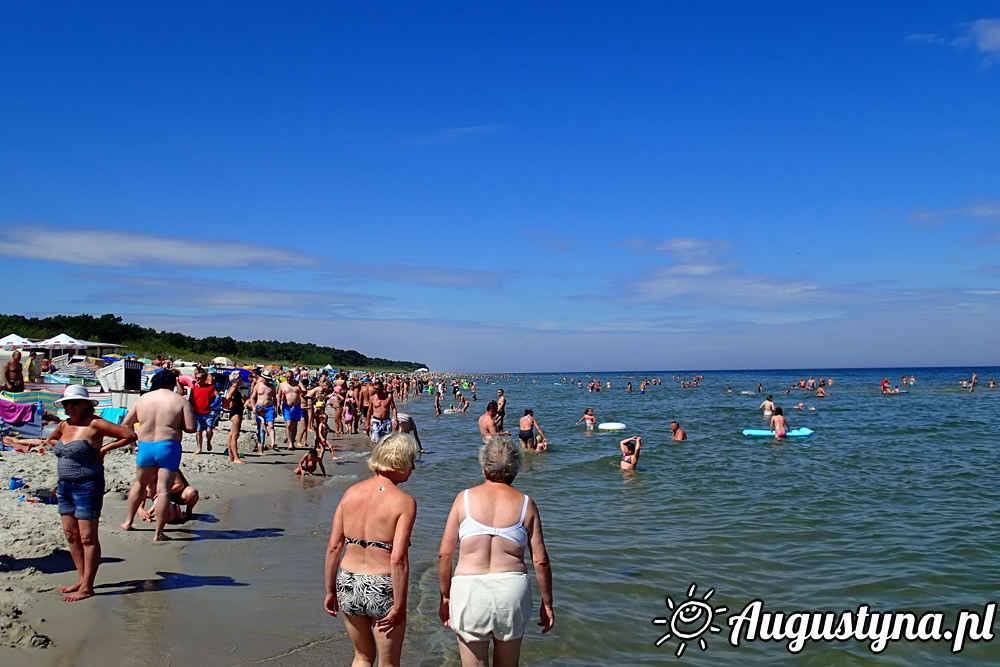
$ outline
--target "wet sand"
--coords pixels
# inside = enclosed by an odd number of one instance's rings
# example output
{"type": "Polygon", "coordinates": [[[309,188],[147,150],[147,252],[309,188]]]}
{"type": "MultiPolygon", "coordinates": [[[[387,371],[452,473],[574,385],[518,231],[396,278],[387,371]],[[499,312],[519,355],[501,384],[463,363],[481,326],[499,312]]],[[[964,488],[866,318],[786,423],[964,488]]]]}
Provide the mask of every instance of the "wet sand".
{"type": "MultiPolygon", "coordinates": [[[[108,489],[101,524],[102,564],[98,573],[95,598],[77,603],[63,603],[57,589],[73,581],[76,575],[63,538],[54,506],[17,502],[15,491],[2,491],[3,514],[19,516],[19,523],[0,537],[4,583],[0,595],[0,665],[207,664],[349,664],[354,653],[342,622],[323,613],[323,552],[335,506],[346,487],[369,472],[365,463],[370,444],[363,435],[338,439],[334,445],[345,450],[340,465],[325,461],[330,478],[297,478],[291,474],[303,451],[246,455],[247,466],[229,465],[219,448],[225,433],[216,433],[215,453],[192,457],[193,441],[185,437],[182,467],[202,495],[192,522],[167,528],[170,543],[152,544],[152,525],[137,521],[132,532],[118,528],[125,514],[122,474],[135,468],[125,451],[108,464],[108,489]]],[[[47,482],[52,455],[6,453],[0,468],[5,482],[11,471],[32,475],[35,487],[47,482]]],[[[247,452],[253,445],[253,435],[243,432],[240,449],[247,452]]],[[[285,437],[279,423],[278,443],[285,437]]]]}

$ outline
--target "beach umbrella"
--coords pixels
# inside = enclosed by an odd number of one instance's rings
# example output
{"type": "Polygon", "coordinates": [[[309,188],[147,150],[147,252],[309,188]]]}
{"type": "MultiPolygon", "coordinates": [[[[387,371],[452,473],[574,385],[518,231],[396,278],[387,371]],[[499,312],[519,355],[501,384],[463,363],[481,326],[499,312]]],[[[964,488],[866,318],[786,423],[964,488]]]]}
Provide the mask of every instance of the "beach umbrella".
{"type": "Polygon", "coordinates": [[[224,366],[228,367],[234,365],[234,362],[230,358],[222,356],[212,358],[212,364],[219,366],[224,366]]]}
{"type": "Polygon", "coordinates": [[[87,345],[76,339],[64,333],[57,335],[34,344],[35,346],[47,349],[71,349],[75,350],[86,349],[87,345]]]}
{"type": "Polygon", "coordinates": [[[59,375],[65,377],[97,380],[96,372],[88,365],[84,363],[73,363],[59,369],[59,375]]]}
{"type": "Polygon", "coordinates": [[[7,349],[14,348],[21,348],[27,345],[33,345],[30,341],[16,334],[12,333],[0,339],[0,346],[7,349]]]}

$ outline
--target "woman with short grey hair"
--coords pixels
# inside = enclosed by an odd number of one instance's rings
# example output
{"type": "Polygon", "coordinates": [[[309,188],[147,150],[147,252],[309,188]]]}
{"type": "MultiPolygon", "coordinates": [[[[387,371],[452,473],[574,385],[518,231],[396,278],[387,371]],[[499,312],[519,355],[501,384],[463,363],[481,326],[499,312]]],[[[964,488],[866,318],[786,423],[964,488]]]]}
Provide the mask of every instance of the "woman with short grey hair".
{"type": "Polygon", "coordinates": [[[485,482],[457,495],[448,518],[437,558],[441,599],[439,613],[442,622],[457,633],[462,666],[488,665],[491,639],[493,643],[493,664],[500,667],[518,664],[521,642],[531,611],[531,592],[524,561],[525,549],[530,551],[541,598],[539,626],[544,634],[554,626],[551,570],[543,538],[540,517],[535,501],[510,486],[520,470],[522,449],[505,434],[488,438],[478,453],[485,482]],[[456,546],[459,552],[453,575],[452,568],[456,546]]]}

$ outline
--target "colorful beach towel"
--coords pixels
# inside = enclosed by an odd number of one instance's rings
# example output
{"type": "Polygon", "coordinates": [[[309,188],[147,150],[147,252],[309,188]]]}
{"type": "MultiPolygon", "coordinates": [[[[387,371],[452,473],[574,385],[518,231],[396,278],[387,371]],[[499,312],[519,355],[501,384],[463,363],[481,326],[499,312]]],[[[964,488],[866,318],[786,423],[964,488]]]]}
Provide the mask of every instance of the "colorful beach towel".
{"type": "Polygon", "coordinates": [[[12,402],[4,399],[0,399],[0,420],[9,423],[22,423],[31,421],[33,414],[33,406],[30,404],[24,404],[12,402]]]}

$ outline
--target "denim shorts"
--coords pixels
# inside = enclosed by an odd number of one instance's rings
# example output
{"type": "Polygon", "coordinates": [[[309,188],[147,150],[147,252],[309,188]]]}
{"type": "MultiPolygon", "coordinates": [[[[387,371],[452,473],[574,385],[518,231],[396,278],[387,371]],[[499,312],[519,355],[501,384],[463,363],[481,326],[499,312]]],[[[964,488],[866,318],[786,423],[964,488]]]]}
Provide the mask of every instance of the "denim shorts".
{"type": "Polygon", "coordinates": [[[72,515],[78,519],[99,519],[103,505],[105,485],[104,477],[81,481],[70,481],[58,480],[57,489],[58,511],[60,515],[72,515]]]}
{"type": "Polygon", "coordinates": [[[197,425],[197,431],[204,431],[215,428],[219,416],[219,412],[212,412],[205,414],[200,414],[196,413],[194,414],[197,425]]]}

